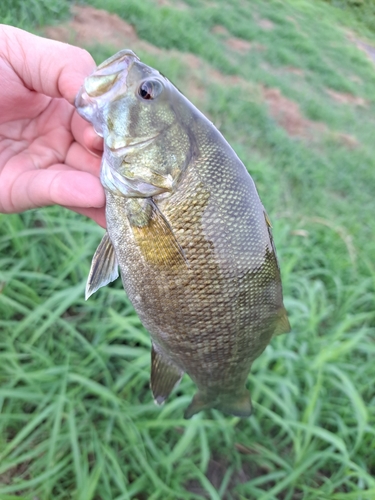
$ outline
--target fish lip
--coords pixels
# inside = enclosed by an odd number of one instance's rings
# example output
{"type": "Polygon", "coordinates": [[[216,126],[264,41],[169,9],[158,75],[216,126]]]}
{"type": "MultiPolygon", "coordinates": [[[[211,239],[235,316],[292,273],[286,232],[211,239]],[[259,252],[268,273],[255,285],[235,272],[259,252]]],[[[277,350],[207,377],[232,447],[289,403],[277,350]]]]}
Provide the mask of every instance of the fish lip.
{"type": "Polygon", "coordinates": [[[140,61],[140,59],[132,50],[128,49],[124,49],[119,51],[115,54],[101,63],[92,74],[106,75],[125,70],[123,63],[126,62],[126,68],[129,69],[130,65],[136,61],[140,61]],[[115,68],[118,67],[117,71],[114,71],[113,68],[115,68]],[[110,71],[107,70],[110,68],[110,71]]]}
{"type": "MultiPolygon", "coordinates": [[[[97,120],[98,120],[101,108],[106,105],[109,100],[113,101],[126,91],[126,82],[129,71],[133,64],[140,58],[129,49],[124,49],[102,63],[87,77],[77,94],[74,103],[75,107],[79,115],[86,120],[94,125],[97,120]],[[89,90],[88,80],[92,77],[103,77],[117,74],[118,77],[110,88],[101,94],[93,95],[89,90]]],[[[99,126],[99,136],[101,131],[99,126]]]]}

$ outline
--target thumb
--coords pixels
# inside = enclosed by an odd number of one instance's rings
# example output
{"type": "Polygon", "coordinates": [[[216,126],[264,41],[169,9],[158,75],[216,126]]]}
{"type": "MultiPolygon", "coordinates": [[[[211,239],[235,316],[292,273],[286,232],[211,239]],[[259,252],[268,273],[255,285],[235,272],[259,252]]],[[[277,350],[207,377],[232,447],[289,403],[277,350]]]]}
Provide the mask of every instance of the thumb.
{"type": "Polygon", "coordinates": [[[85,77],[95,69],[95,62],[88,52],[80,48],[60,42],[40,37],[10,26],[0,25],[0,57],[6,61],[28,89],[53,97],[63,97],[73,104],[76,95],[85,77]]]}

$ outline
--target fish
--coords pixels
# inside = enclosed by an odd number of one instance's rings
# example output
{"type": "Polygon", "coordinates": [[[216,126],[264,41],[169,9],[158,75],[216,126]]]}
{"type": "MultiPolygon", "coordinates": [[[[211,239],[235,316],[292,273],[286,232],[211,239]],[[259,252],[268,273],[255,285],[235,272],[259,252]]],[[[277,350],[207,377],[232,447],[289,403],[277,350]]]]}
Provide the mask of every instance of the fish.
{"type": "Polygon", "coordinates": [[[216,409],[233,416],[248,417],[252,412],[252,402],[246,384],[253,361],[263,352],[273,336],[291,331],[283,300],[282,285],[270,221],[257,192],[254,182],[244,165],[216,127],[161,72],[143,63],[130,49],[123,49],[101,64],[86,78],[76,98],[75,105],[79,114],[91,124],[104,143],[100,177],[106,196],[106,214],[107,230],[93,257],[86,288],[86,298],[102,287],[118,278],[120,272],[125,291],[141,321],[152,337],[150,385],[154,401],[162,405],[184,375],[188,374],[198,389],[184,415],[187,419],[202,410],[216,409]]]}

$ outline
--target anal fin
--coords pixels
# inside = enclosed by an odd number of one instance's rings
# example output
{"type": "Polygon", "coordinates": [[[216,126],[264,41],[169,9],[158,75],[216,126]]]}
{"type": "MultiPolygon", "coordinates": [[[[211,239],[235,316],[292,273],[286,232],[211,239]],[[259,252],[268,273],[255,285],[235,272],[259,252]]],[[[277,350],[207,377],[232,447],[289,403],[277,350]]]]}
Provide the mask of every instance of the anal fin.
{"type": "Polygon", "coordinates": [[[151,359],[151,378],[150,385],[155,402],[159,405],[162,405],[173,389],[179,382],[183,376],[183,372],[173,363],[167,359],[165,355],[162,354],[154,344],[152,344],[151,359]]]}
{"type": "Polygon", "coordinates": [[[93,257],[89,274],[87,281],[85,297],[86,300],[100,288],[117,279],[119,275],[118,268],[118,263],[113,246],[107,232],[106,232],[101,241],[93,257]]]}

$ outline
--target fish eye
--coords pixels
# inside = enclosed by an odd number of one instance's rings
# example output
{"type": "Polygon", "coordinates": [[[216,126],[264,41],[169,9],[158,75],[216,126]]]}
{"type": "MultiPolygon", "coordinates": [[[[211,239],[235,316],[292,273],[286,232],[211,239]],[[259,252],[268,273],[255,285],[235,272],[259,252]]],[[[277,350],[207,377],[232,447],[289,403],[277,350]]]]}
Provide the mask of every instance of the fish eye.
{"type": "Polygon", "coordinates": [[[145,100],[151,100],[155,98],[160,94],[163,89],[163,87],[161,83],[157,80],[147,80],[143,82],[142,82],[138,89],[138,93],[141,98],[145,100]]]}

